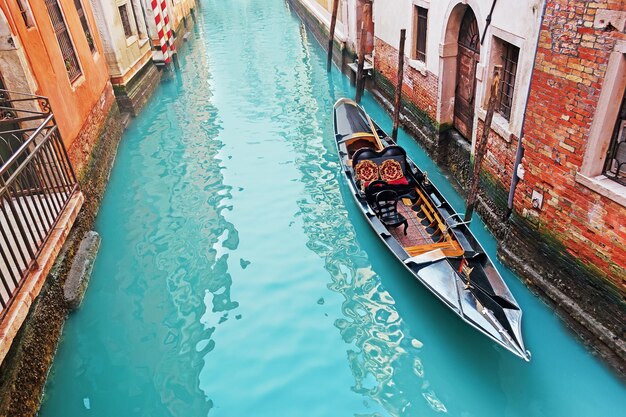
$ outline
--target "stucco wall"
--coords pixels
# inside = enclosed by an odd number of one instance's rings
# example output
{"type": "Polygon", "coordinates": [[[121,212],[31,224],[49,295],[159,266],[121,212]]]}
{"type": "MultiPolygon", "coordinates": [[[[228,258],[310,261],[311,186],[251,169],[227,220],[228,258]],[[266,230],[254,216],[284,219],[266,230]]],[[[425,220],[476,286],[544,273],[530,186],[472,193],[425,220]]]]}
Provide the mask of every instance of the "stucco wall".
{"type": "Polygon", "coordinates": [[[150,53],[150,45],[145,21],[139,0],[91,0],[94,7],[94,14],[98,30],[103,41],[104,52],[110,74],[113,79],[114,84],[125,84],[142,66],[137,64],[147,62],[147,57],[150,53]],[[129,20],[133,35],[128,38],[125,34],[118,7],[126,5],[129,15],[129,20]]]}
{"type": "MultiPolygon", "coordinates": [[[[400,0],[392,2],[374,2],[375,36],[383,42],[398,49],[400,29],[405,28],[407,32],[405,51],[407,66],[422,72],[432,74],[439,79],[439,109],[436,122],[444,125],[450,122],[450,93],[453,89],[455,80],[451,70],[447,67],[445,58],[455,59],[458,33],[458,25],[466,7],[471,7],[476,17],[481,37],[485,30],[486,20],[493,2],[492,0],[464,0],[440,1],[418,0],[400,0]],[[428,8],[428,20],[426,54],[425,62],[416,61],[411,54],[415,47],[414,6],[428,8]]],[[[481,47],[480,60],[477,69],[476,101],[477,105],[476,117],[484,118],[485,94],[488,88],[492,71],[494,35],[495,36],[520,48],[515,91],[512,114],[509,122],[496,115],[494,123],[499,127],[498,131],[502,136],[519,135],[528,88],[541,16],[541,0],[522,1],[512,0],[501,0],[496,3],[489,29],[481,47]]]]}
{"type": "Polygon", "coordinates": [[[35,23],[34,27],[27,29],[15,1],[1,0],[0,6],[7,17],[12,33],[18,37],[37,85],[36,93],[49,98],[60,131],[66,146],[70,146],[79,133],[87,116],[99,100],[108,81],[109,77],[100,39],[97,33],[91,7],[88,1],[82,2],[96,47],[96,52],[92,53],[81,25],[73,0],[63,0],[59,1],[80,66],[82,73],[74,82],[70,82],[56,37],[45,4],[43,0],[31,0],[30,5],[35,23]]]}

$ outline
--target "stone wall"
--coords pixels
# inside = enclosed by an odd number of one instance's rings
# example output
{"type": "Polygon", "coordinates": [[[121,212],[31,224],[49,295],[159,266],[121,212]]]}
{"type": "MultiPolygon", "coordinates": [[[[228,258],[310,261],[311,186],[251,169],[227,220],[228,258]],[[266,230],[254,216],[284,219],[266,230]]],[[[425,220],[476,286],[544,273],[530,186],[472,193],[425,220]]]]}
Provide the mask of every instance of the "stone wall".
{"type": "Polygon", "coordinates": [[[90,158],[91,154],[104,126],[108,116],[111,112],[112,108],[115,103],[115,99],[111,84],[107,82],[98,102],[93,107],[88,115],[85,119],[82,127],[78,134],[67,149],[70,160],[77,176],[80,180],[84,173],[85,168],[90,158]]]}
{"type": "Polygon", "coordinates": [[[86,199],[60,254],[39,295],[34,301],[24,323],[14,339],[10,349],[0,368],[0,416],[35,416],[39,408],[41,398],[48,373],[51,366],[68,312],[68,307],[65,302],[62,287],[81,240],[87,231],[92,230],[101,200],[105,190],[125,124],[121,117],[116,103],[109,88],[104,102],[109,104],[109,111],[105,114],[95,109],[91,121],[101,121],[97,129],[93,123],[87,130],[83,130],[84,144],[91,144],[90,153],[86,159],[80,150],[75,152],[75,158],[80,158],[82,167],[79,184],[86,199]]]}
{"type": "Polygon", "coordinates": [[[156,67],[151,59],[124,85],[114,85],[113,88],[121,111],[130,113],[134,117],[140,112],[154,91],[158,86],[161,79],[161,73],[156,67]]]}

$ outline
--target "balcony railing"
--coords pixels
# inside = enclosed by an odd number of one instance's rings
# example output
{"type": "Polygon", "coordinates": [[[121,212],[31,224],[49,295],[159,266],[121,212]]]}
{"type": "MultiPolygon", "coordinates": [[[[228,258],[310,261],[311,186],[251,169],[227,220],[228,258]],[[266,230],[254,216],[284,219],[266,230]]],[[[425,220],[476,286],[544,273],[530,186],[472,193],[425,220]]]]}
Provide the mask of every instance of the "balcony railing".
{"type": "Polygon", "coordinates": [[[39,255],[72,196],[78,192],[78,184],[47,99],[42,97],[0,90],[0,319],[30,271],[36,268],[39,255]]]}

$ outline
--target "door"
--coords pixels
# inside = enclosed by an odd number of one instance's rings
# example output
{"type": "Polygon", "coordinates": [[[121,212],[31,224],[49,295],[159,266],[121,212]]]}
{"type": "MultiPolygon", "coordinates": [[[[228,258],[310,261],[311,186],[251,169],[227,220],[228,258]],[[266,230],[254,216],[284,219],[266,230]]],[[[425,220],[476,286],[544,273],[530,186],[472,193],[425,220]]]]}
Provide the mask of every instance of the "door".
{"type": "Polygon", "coordinates": [[[480,39],[477,22],[472,9],[468,7],[463,18],[459,33],[458,45],[457,66],[456,86],[454,112],[454,124],[456,129],[467,139],[471,139],[473,126],[475,99],[476,75],[476,68],[480,58],[480,39]]]}

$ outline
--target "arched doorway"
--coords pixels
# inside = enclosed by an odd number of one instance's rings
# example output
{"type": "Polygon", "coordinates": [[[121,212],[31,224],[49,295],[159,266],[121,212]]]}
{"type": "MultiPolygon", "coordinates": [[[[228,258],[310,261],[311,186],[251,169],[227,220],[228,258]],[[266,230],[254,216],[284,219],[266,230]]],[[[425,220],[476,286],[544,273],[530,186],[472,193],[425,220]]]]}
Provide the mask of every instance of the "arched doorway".
{"type": "Polygon", "coordinates": [[[476,71],[477,65],[480,59],[480,36],[476,18],[471,8],[467,7],[464,14],[459,31],[458,40],[458,49],[456,75],[456,87],[454,105],[454,126],[464,137],[471,140],[472,134],[474,115],[476,82],[476,71]]]}

